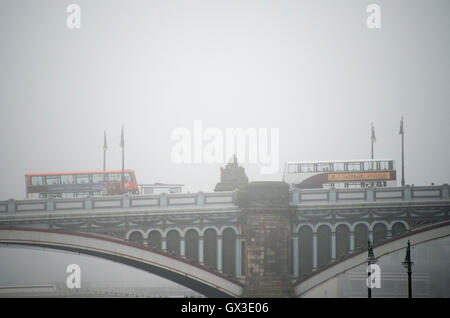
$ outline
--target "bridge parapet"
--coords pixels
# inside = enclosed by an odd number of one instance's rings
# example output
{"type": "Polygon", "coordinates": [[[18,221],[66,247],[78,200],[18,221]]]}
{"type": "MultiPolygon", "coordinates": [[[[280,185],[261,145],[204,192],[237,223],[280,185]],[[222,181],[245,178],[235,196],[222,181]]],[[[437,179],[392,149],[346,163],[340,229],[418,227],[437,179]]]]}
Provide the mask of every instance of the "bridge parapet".
{"type": "Polygon", "coordinates": [[[135,210],[158,208],[208,207],[212,208],[227,205],[234,205],[235,197],[235,191],[207,193],[200,192],[198,193],[178,194],[144,195],[134,195],[76,198],[62,198],[52,199],[32,200],[28,199],[24,200],[17,200],[11,199],[7,201],[0,201],[0,213],[8,213],[42,211],[49,212],[53,212],[69,210],[99,210],[106,209],[111,210],[118,209],[135,210]]]}
{"type": "Polygon", "coordinates": [[[446,184],[438,186],[409,186],[401,187],[379,188],[338,189],[295,189],[290,191],[290,205],[305,205],[338,204],[361,203],[368,203],[375,202],[379,203],[388,202],[415,201],[429,201],[450,200],[449,193],[449,185],[446,184]]]}

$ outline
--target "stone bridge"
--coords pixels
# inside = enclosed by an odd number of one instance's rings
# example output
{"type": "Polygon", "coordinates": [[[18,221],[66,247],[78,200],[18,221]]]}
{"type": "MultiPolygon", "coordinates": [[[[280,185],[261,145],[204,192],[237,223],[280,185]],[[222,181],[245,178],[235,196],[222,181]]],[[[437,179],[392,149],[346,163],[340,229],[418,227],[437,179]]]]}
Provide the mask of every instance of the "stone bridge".
{"type": "MultiPolygon", "coordinates": [[[[312,278],[335,265],[342,269],[342,261],[360,257],[367,248],[367,239],[375,242],[376,246],[410,235],[431,225],[449,221],[450,202],[448,185],[419,187],[344,189],[290,190],[286,184],[279,182],[251,182],[248,186],[237,191],[206,193],[133,196],[117,196],[69,199],[19,200],[0,201],[0,243],[44,246],[75,251],[122,262],[170,279],[208,296],[284,297],[301,296],[303,286],[311,286],[312,278]],[[67,245],[73,240],[82,242],[78,247],[67,245]]],[[[325,279],[323,275],[313,283],[317,286],[325,279]]]]}

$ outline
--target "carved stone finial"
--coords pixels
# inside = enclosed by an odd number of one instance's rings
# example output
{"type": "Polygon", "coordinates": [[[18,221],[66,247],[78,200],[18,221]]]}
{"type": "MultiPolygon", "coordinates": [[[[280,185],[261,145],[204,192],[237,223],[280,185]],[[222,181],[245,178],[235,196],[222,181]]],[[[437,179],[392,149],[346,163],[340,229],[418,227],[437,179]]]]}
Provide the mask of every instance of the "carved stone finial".
{"type": "Polygon", "coordinates": [[[248,178],[243,167],[239,167],[236,155],[234,155],[232,160],[226,164],[226,166],[220,168],[221,176],[220,182],[215,187],[214,191],[231,191],[241,187],[248,184],[248,178]]]}

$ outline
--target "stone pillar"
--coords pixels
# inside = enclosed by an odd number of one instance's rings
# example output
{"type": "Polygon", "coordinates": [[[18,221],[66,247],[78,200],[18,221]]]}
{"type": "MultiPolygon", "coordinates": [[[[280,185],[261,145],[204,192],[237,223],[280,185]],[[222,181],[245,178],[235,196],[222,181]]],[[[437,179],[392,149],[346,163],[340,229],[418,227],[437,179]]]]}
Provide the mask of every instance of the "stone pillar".
{"type": "Polygon", "coordinates": [[[242,207],[244,217],[243,232],[246,239],[246,281],[243,297],[288,297],[292,295],[290,265],[290,251],[289,244],[292,236],[290,223],[291,213],[289,205],[289,186],[282,182],[251,182],[246,189],[240,189],[238,204],[242,207]]]}
{"type": "Polygon", "coordinates": [[[167,252],[167,244],[166,237],[162,237],[162,250],[165,252],[167,252]]]}
{"type": "Polygon", "coordinates": [[[167,195],[163,194],[160,197],[159,201],[159,205],[162,207],[164,207],[168,205],[168,200],[167,195]]]}
{"type": "Polygon", "coordinates": [[[180,239],[180,256],[183,258],[185,258],[185,239],[186,238],[182,237],[180,239]]]}
{"type": "Polygon", "coordinates": [[[350,231],[350,248],[349,252],[351,253],[353,252],[355,248],[354,241],[354,232],[352,231],[350,231]]]}
{"type": "Polygon", "coordinates": [[[241,250],[240,252],[241,243],[240,236],[238,235],[236,235],[235,248],[235,272],[236,278],[239,278],[241,275],[241,250]]]}
{"type": "Polygon", "coordinates": [[[217,236],[217,271],[221,273],[222,273],[222,236],[217,236]]]}
{"type": "Polygon", "coordinates": [[[441,193],[443,201],[444,200],[448,200],[450,199],[450,195],[449,186],[448,184],[444,184],[442,187],[442,193],[441,193]]]}
{"type": "Polygon", "coordinates": [[[404,188],[403,186],[404,196],[403,194],[404,200],[405,201],[411,201],[412,199],[412,191],[411,186],[407,185],[404,188]]]}
{"type": "Polygon", "coordinates": [[[201,237],[199,237],[199,243],[198,241],[199,247],[198,245],[199,255],[199,263],[200,265],[204,265],[204,240],[203,236],[201,237]]]}
{"type": "Polygon", "coordinates": [[[316,271],[317,269],[317,233],[315,230],[313,233],[313,271],[316,271]]]}
{"type": "Polygon", "coordinates": [[[16,203],[14,199],[9,199],[8,202],[7,212],[9,213],[16,212],[16,203]]]}
{"type": "Polygon", "coordinates": [[[388,228],[387,233],[387,239],[391,239],[392,237],[392,229],[390,228],[388,228]]]}
{"type": "Polygon", "coordinates": [[[293,275],[294,277],[298,277],[299,275],[299,259],[298,248],[299,240],[298,233],[295,233],[295,235],[293,239],[293,275]]]}
{"type": "Polygon", "coordinates": [[[331,237],[331,262],[334,262],[336,259],[336,235],[335,231],[333,231],[331,237]]]}
{"type": "Polygon", "coordinates": [[[130,199],[128,195],[127,194],[123,196],[122,199],[123,208],[130,208],[130,199]]]}

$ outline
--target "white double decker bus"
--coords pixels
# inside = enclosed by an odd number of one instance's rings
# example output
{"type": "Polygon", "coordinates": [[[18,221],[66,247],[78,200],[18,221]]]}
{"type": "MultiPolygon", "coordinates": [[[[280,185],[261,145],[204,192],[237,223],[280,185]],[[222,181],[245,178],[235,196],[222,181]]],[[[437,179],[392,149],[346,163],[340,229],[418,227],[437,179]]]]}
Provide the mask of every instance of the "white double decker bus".
{"type": "Polygon", "coordinates": [[[316,188],[362,188],[371,186],[376,187],[386,187],[397,186],[395,164],[394,160],[390,159],[364,159],[362,160],[348,160],[326,161],[307,161],[287,162],[284,168],[283,181],[289,184],[291,188],[309,189],[316,188]]]}

